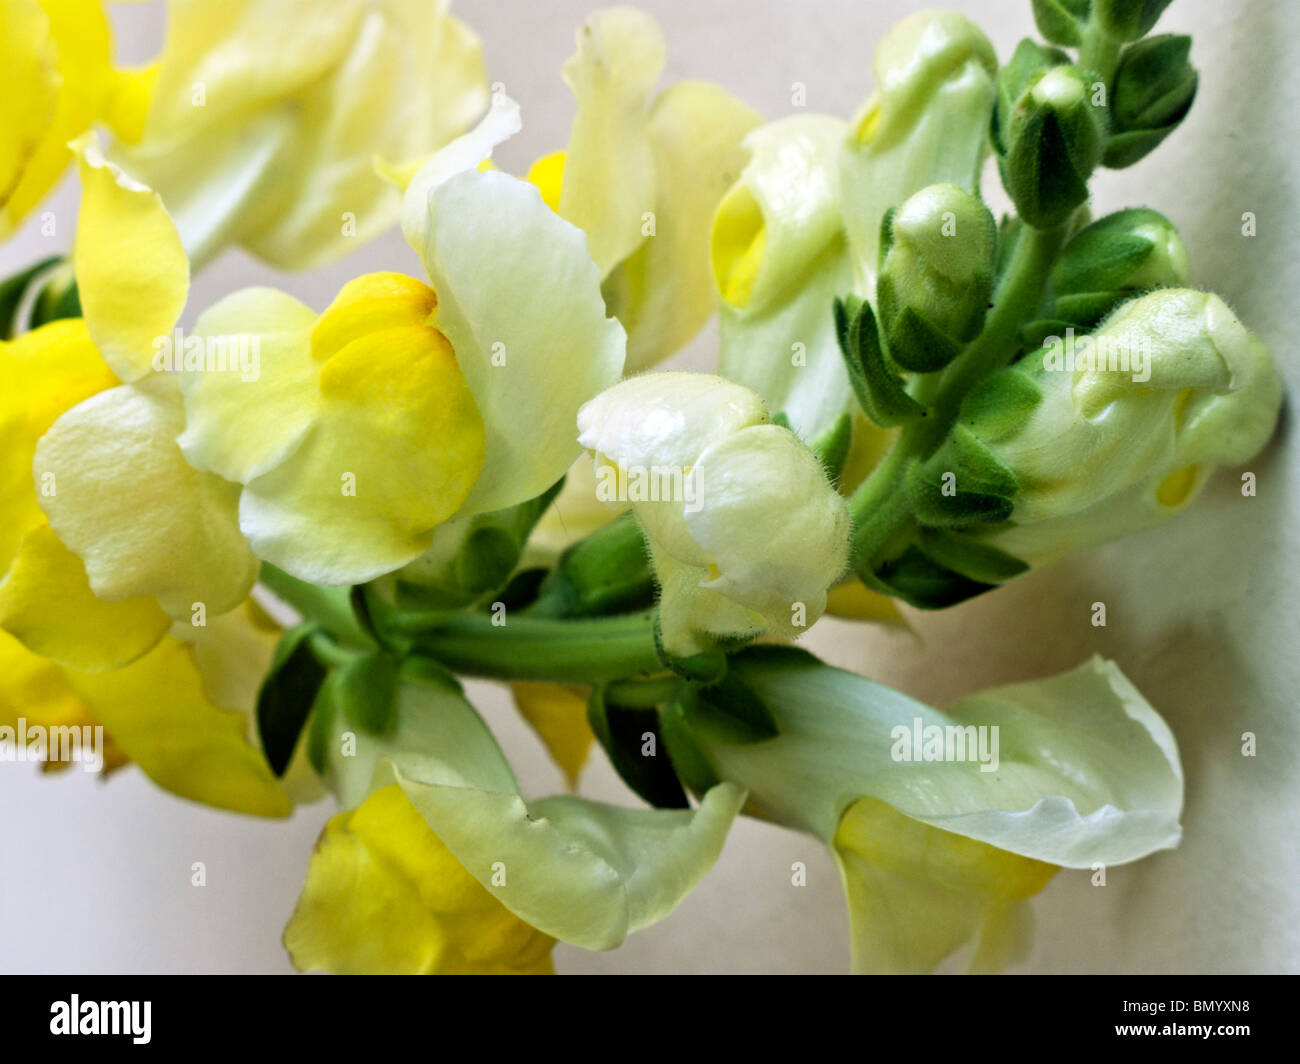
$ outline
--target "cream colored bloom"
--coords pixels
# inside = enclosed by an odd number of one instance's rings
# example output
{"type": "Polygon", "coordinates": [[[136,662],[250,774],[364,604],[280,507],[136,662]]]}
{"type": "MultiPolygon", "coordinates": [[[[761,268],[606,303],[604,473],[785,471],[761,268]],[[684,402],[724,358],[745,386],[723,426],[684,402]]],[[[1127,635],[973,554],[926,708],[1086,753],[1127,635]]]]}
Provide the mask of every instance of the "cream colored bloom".
{"type": "Polygon", "coordinates": [[[846,567],[849,517],[843,501],[830,485],[819,461],[789,430],[769,423],[766,408],[757,395],[721,378],[689,373],[660,373],[628,379],[592,400],[578,413],[579,441],[596,456],[598,494],[612,502],[630,502],[647,538],[661,587],[660,618],[666,648],[682,657],[705,649],[719,638],[748,637],[770,630],[792,637],[822,616],[828,588],[846,567]]]}

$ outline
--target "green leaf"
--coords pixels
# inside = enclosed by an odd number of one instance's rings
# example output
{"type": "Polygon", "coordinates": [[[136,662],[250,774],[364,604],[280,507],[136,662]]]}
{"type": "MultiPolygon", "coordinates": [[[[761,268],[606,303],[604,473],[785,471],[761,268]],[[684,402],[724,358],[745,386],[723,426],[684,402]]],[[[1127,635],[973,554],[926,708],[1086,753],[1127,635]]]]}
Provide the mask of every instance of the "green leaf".
{"type": "Polygon", "coordinates": [[[1164,128],[1149,130],[1137,130],[1113,134],[1109,137],[1103,151],[1102,164],[1109,169],[1123,169],[1138,162],[1156,148],[1174,130],[1174,125],[1164,128]]]}
{"type": "Polygon", "coordinates": [[[29,287],[37,277],[62,261],[60,256],[51,256],[5,279],[0,285],[0,339],[9,340],[14,334],[18,309],[29,287]]]}
{"type": "Polygon", "coordinates": [[[1171,0],[1092,0],[1093,18],[1101,32],[1116,41],[1130,41],[1142,37],[1152,29],[1171,0]]]}
{"type": "Polygon", "coordinates": [[[257,696],[256,717],[261,742],[269,764],[276,776],[282,776],[288,767],[298,740],[326,676],[326,669],[317,659],[309,644],[310,638],[321,630],[310,623],[299,625],[285,632],[278,643],[267,675],[257,696]]]}
{"type": "Polygon", "coordinates": [[[712,742],[735,744],[752,744],[773,738],[779,733],[774,720],[760,698],[742,682],[728,675],[712,686],[683,686],[679,693],[678,700],[686,723],[691,731],[712,742]]]}
{"type": "Polygon", "coordinates": [[[881,427],[892,427],[925,416],[925,409],[905,392],[901,379],[887,366],[881,345],[874,315],[868,303],[851,295],[842,300],[837,299],[833,307],[839,344],[853,389],[861,407],[870,419],[881,427]]]}
{"type": "Polygon", "coordinates": [[[657,808],[689,808],[689,802],[674,769],[673,762],[660,733],[659,715],[655,707],[629,707],[610,704],[602,688],[594,688],[588,702],[588,720],[597,739],[605,750],[613,767],[628,786],[649,804],[657,808]]]}

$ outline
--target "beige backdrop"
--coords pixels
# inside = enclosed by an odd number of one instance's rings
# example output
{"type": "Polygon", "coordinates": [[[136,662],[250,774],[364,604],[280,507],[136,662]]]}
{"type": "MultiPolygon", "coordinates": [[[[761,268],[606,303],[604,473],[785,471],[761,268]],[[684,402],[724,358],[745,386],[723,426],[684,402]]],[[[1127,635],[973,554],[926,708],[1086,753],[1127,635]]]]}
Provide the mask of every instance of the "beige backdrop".
{"type": "MultiPolygon", "coordinates": [[[[939,704],[981,687],[1063,670],[1095,651],[1115,658],[1168,720],[1180,743],[1188,783],[1183,847],[1110,872],[1107,886],[1093,887],[1086,872],[1062,872],[1036,902],[1040,935],[1024,970],[1052,972],[1195,971],[1300,971],[1300,736],[1296,693],[1300,686],[1300,591],[1291,523],[1300,518],[1296,440],[1285,423],[1280,440],[1257,463],[1259,497],[1242,499],[1234,471],[1222,472],[1187,516],[1173,526],[1087,553],[943,615],[915,617],[918,638],[825,620],[807,639],[823,656],[939,704]],[[1090,627],[1090,603],[1107,602],[1109,628],[1090,627]],[[1258,735],[1258,757],[1240,756],[1242,732],[1258,735]]],[[[288,823],[258,822],[210,811],[164,795],[131,769],[102,784],[78,772],[41,780],[26,765],[0,765],[0,971],[287,971],[278,940],[327,806],[304,808],[288,823]],[[189,886],[193,861],[206,862],[208,886],[189,886]]],[[[1192,253],[1194,283],[1218,290],[1279,357],[1292,399],[1300,359],[1287,324],[1295,316],[1300,68],[1293,5],[1285,0],[1175,0],[1160,29],[1193,32],[1202,89],[1188,121],[1152,157],[1127,172],[1104,173],[1095,184],[1097,212],[1138,204],[1157,206],[1179,225],[1192,253]],[[1245,211],[1256,213],[1258,236],[1240,235],[1245,211]]],[[[737,825],[716,868],[670,918],[607,955],[559,947],[556,966],[566,972],[840,972],[847,968],[846,919],[833,865],[817,842],[747,820],[737,825]],[[809,885],[791,887],[790,866],[806,861],[809,885]]],[[[646,0],[670,39],[667,79],[714,79],[773,119],[791,112],[792,85],[805,84],[808,108],[847,116],[871,90],[871,46],[893,20],[925,4],[895,0],[646,0]]],[[[525,131],[498,154],[499,163],[517,171],[566,140],[572,102],[558,72],[591,0],[460,0],[456,10],[484,37],[490,74],[524,105],[525,131]]],[[[371,269],[421,270],[399,235],[392,234],[313,276],[283,276],[230,252],[195,281],[192,309],[246,283],[273,283],[322,308],[345,279],[371,269]]],[[[560,776],[497,689],[470,685],[532,794],[559,788],[560,776]]],[[[985,27],[1003,59],[1032,28],[1029,0],[969,0],[952,3],[985,27]]],[[[161,40],[162,12],[156,3],[116,12],[125,59],[145,59],[161,40]]],[[[30,225],[0,252],[0,276],[52,249],[30,225]]],[[[600,756],[584,776],[584,793],[621,802],[630,798],[600,756]]],[[[75,178],[52,201],[65,248],[76,212],[75,178]]],[[[709,328],[680,361],[711,368],[715,333],[709,328]]],[[[985,191],[998,206],[1001,192],[991,178],[985,191]]]]}

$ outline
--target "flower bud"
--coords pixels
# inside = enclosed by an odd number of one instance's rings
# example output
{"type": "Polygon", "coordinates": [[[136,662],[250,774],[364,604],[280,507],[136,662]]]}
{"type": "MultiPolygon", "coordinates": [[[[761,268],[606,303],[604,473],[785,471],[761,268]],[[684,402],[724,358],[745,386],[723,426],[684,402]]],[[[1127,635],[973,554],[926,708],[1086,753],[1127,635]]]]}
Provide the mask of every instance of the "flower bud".
{"type": "Polygon", "coordinates": [[[953,184],[935,184],[919,191],[895,211],[888,212],[882,230],[881,274],[877,289],[880,315],[891,357],[903,368],[927,373],[945,366],[981,328],[993,288],[996,230],[993,216],[979,199],[953,184]]]}
{"type": "Polygon", "coordinates": [[[1041,319],[1026,328],[1026,342],[1035,346],[1049,333],[1061,333],[1067,325],[1083,330],[1092,328],[1120,303],[1144,291],[1161,287],[1176,287],[1187,283],[1189,272],[1188,251],[1172,223],[1158,212],[1144,207],[1114,212],[1085,227],[1065,246],[1052,270],[1041,319]]]}
{"type": "Polygon", "coordinates": [[[1134,41],[1143,36],[1151,30],[1171,0],[1092,0],[1092,17],[1099,30],[1107,37],[1117,41],[1134,41]]]}
{"type": "Polygon", "coordinates": [[[963,408],[962,424],[1018,481],[1008,524],[979,533],[980,540],[1035,566],[1070,551],[1157,525],[1183,508],[1199,491],[1216,465],[1244,463],[1261,449],[1273,431],[1281,403],[1281,382],[1265,345],[1252,336],[1218,296],[1185,289],[1162,289],[1121,305],[1092,335],[1048,338],[1043,353],[1033,352],[971,394],[963,408]]]}
{"type": "Polygon", "coordinates": [[[951,182],[965,189],[975,189],[986,149],[986,131],[993,104],[997,62],[991,43],[977,27],[957,12],[925,11],[903,18],[880,42],[873,57],[877,88],[854,123],[840,163],[845,215],[857,289],[864,296],[874,289],[882,216],[920,188],[939,182],[951,182]]]}
{"type": "Polygon", "coordinates": [[[1103,110],[1094,104],[1092,75],[1066,62],[1064,53],[1022,41],[1011,61],[999,76],[999,97],[992,129],[1004,186],[1024,221],[1037,228],[1051,228],[1063,223],[1073,210],[1087,198],[1087,180],[1101,159],[1104,129],[1103,110]]]}
{"type": "Polygon", "coordinates": [[[629,502],[644,531],[660,585],[660,620],[664,646],[670,655],[686,657],[709,650],[721,639],[750,638],[767,630],[793,637],[825,611],[826,591],[847,565],[849,520],[846,505],[828,481],[818,458],[789,430],[770,423],[762,400],[741,386],[704,374],[662,373],[624,380],[587,403],[578,414],[579,442],[593,452],[597,467],[597,494],[609,502],[629,502]]]}
{"type": "Polygon", "coordinates": [[[1191,38],[1184,35],[1162,35],[1145,39],[1127,48],[1121,56],[1115,76],[1111,112],[1111,134],[1106,144],[1102,162],[1109,168],[1123,168],[1135,163],[1151,151],[1172,132],[1188,113],[1197,91],[1198,75],[1188,60],[1191,38]]]}

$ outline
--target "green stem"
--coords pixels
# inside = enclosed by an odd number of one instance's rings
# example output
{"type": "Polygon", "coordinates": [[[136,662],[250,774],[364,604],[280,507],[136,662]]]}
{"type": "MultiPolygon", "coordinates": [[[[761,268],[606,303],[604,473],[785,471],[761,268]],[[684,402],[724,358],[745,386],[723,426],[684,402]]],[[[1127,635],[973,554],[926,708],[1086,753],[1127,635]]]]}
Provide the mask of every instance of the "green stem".
{"type": "Polygon", "coordinates": [[[299,580],[270,564],[263,561],[258,580],[275,595],[297,611],[306,620],[313,621],[342,644],[372,649],[376,644],[360,623],[351,605],[349,588],[321,587],[299,580]]]}
{"type": "Polygon", "coordinates": [[[313,632],[308,638],[308,645],[313,654],[320,663],[328,668],[341,667],[351,662],[357,655],[354,651],[350,651],[343,648],[323,632],[313,632]]]}
{"type": "Polygon", "coordinates": [[[1084,28],[1079,56],[1079,66],[1091,72],[1099,74],[1106,85],[1108,93],[1111,89],[1120,53],[1121,43],[1109,37],[1091,20],[1084,28]]]}
{"type": "Polygon", "coordinates": [[[465,612],[451,616],[444,614],[408,614],[394,619],[394,627],[410,635],[414,652],[434,658],[450,670],[468,675],[508,680],[524,680],[592,684],[663,672],[664,666],[656,645],[654,610],[642,613],[580,620],[562,620],[511,615],[498,625],[492,615],[465,612]]]}
{"type": "Polygon", "coordinates": [[[925,460],[942,442],[956,421],[963,400],[973,387],[1004,366],[1014,354],[1019,327],[1038,307],[1051,265],[1064,240],[1066,226],[1040,231],[1025,225],[996,293],[982,332],[944,372],[928,416],[905,426],[885,459],[856,490],[849,502],[854,530],[851,548],[852,566],[858,573],[870,568],[885,546],[904,531],[911,517],[903,481],[912,459],[925,460]]]}
{"type": "Polygon", "coordinates": [[[682,682],[677,676],[669,674],[664,676],[616,681],[605,688],[605,696],[607,703],[619,706],[634,707],[656,707],[668,701],[682,682]]]}

